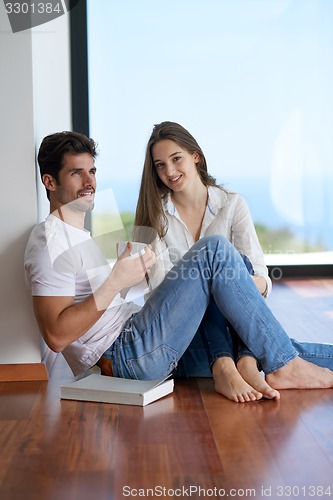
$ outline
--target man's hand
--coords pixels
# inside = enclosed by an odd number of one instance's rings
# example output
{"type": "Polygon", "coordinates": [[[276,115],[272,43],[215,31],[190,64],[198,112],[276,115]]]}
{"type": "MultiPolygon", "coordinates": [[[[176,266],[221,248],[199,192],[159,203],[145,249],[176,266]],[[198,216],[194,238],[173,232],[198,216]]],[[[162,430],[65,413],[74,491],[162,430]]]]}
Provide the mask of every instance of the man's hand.
{"type": "Polygon", "coordinates": [[[116,296],[122,289],[130,287],[142,281],[146,273],[155,263],[155,254],[148,245],[145,249],[145,253],[137,258],[130,256],[131,247],[129,245],[121,256],[116,262],[109,276],[101,287],[85,300],[79,303],[74,303],[74,297],[44,296],[33,296],[33,302],[36,318],[41,332],[48,346],[55,352],[60,352],[71,343],[82,336],[87,330],[93,326],[116,296]]]}
{"type": "Polygon", "coordinates": [[[128,242],[126,249],[117,260],[113,267],[109,280],[117,284],[117,288],[121,290],[129,288],[141,282],[142,282],[150,268],[155,264],[156,259],[154,253],[148,244],[145,248],[145,252],[137,257],[130,255],[131,251],[131,243],[128,242]]]}

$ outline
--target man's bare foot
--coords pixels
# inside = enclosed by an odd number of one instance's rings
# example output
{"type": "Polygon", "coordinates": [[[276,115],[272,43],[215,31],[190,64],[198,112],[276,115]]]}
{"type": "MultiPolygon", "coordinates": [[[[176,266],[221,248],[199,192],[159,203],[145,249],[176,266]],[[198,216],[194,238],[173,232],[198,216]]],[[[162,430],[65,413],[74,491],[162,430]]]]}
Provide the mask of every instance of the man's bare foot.
{"type": "Polygon", "coordinates": [[[224,357],[216,360],[213,366],[213,370],[212,371],[215,384],[215,390],[232,401],[239,402],[249,402],[258,400],[262,398],[262,394],[249,385],[242,377],[238,371],[234,362],[230,357],[224,357]]]}
{"type": "Polygon", "coordinates": [[[297,357],[282,368],[273,373],[266,376],[266,380],[269,385],[276,389],[308,389],[333,388],[333,372],[327,368],[323,368],[297,357]]]}
{"type": "Polygon", "coordinates": [[[280,394],[277,390],[272,388],[265,380],[261,375],[257,367],[257,362],[253,357],[249,356],[241,357],[237,363],[237,369],[244,380],[251,385],[254,389],[258,391],[262,394],[264,398],[271,399],[280,399],[280,394]]]}

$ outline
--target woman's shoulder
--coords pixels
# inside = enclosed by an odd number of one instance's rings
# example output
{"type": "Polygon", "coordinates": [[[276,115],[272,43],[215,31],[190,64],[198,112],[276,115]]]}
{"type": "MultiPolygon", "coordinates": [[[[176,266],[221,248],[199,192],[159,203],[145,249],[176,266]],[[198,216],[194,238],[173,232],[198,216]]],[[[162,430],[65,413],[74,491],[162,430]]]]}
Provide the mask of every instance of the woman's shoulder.
{"type": "Polygon", "coordinates": [[[226,188],[225,186],[209,186],[209,197],[212,202],[216,204],[221,208],[227,205],[232,205],[240,203],[245,203],[244,196],[240,193],[231,190],[226,188]]]}

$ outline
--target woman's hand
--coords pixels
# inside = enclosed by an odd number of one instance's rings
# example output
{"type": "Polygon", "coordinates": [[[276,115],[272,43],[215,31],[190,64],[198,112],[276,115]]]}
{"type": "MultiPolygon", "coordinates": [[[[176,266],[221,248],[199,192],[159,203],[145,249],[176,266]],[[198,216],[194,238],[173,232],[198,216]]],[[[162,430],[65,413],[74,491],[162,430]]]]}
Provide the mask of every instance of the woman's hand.
{"type": "Polygon", "coordinates": [[[252,278],[257,287],[261,294],[262,295],[265,297],[267,296],[267,288],[268,288],[266,280],[261,276],[256,276],[255,274],[252,278]]]}

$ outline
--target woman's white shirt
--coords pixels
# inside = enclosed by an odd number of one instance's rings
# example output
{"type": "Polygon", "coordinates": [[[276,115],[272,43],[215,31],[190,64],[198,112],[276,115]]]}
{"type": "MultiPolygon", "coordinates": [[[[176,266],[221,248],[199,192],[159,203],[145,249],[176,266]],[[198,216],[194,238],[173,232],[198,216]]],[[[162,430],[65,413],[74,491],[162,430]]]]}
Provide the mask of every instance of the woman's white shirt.
{"type": "MultiPolygon", "coordinates": [[[[272,285],[265,262],[263,252],[258,239],[249,209],[243,197],[239,194],[217,187],[209,186],[208,191],[208,200],[199,238],[210,235],[221,234],[231,242],[240,253],[247,256],[251,262],[255,275],[263,277],[267,284],[265,296],[270,293],[272,285]]],[[[154,288],[162,281],[166,274],[179,259],[192,247],[195,242],[192,235],[180,217],[170,195],[166,195],[162,200],[163,209],[168,221],[168,227],[167,234],[161,239],[156,240],[154,248],[157,259],[156,264],[151,271],[150,279],[154,288]]]]}

